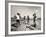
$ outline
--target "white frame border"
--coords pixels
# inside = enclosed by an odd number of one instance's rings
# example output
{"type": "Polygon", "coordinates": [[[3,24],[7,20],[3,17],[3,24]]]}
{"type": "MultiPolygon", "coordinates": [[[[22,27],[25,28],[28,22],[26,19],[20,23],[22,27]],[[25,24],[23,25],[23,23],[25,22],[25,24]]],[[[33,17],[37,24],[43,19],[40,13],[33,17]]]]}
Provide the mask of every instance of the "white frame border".
{"type": "Polygon", "coordinates": [[[16,3],[8,3],[8,16],[9,14],[8,19],[8,34],[20,34],[31,33],[39,33],[43,32],[43,5],[41,4],[42,5],[36,4],[28,4],[16,3]],[[10,17],[11,18],[10,14],[11,16],[11,12],[10,8],[11,10],[11,5],[15,5],[26,6],[24,5],[29,6],[40,6],[41,8],[41,30],[31,31],[22,31],[24,32],[20,31],[16,31],[12,32],[10,31],[11,27],[11,25],[10,27],[11,23],[10,19],[11,21],[10,17]]]}

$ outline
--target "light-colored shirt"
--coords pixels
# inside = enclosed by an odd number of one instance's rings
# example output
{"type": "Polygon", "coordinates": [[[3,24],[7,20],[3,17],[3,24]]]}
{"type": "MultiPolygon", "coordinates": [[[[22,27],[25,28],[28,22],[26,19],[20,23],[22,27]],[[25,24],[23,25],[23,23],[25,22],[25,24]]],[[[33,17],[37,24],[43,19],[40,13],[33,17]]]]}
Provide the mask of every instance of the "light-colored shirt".
{"type": "Polygon", "coordinates": [[[18,20],[19,19],[20,19],[18,15],[16,15],[18,20]]]}

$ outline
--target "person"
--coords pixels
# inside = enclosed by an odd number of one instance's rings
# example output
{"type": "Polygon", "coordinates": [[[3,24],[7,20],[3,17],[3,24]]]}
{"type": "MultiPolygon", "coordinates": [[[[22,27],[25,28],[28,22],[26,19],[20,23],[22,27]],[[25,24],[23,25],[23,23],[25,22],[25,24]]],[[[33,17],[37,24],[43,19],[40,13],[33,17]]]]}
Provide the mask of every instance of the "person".
{"type": "Polygon", "coordinates": [[[17,15],[17,19],[16,21],[19,25],[20,23],[20,13],[17,13],[16,17],[17,15]]]}
{"type": "Polygon", "coordinates": [[[24,15],[24,21],[25,19],[26,15],[25,17],[24,15]]]}
{"type": "Polygon", "coordinates": [[[28,24],[30,19],[28,15],[27,17],[27,22],[28,24]]]}
{"type": "Polygon", "coordinates": [[[24,18],[24,24],[26,20],[26,16],[24,16],[23,20],[24,18]]]}
{"type": "Polygon", "coordinates": [[[36,27],[36,13],[33,14],[34,18],[33,16],[34,27],[36,27]]]}
{"type": "Polygon", "coordinates": [[[35,23],[36,18],[36,14],[34,12],[33,16],[34,16],[33,20],[35,23]]]}

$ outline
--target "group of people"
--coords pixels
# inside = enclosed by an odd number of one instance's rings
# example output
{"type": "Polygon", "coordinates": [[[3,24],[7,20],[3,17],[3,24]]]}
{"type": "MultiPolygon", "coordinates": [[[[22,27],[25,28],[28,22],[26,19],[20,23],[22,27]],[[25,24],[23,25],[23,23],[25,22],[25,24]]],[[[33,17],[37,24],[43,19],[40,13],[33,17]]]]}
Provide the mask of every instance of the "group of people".
{"type": "MultiPolygon", "coordinates": [[[[16,22],[20,23],[21,16],[20,13],[17,13],[16,18],[17,16],[17,18],[16,22]]],[[[36,13],[34,13],[33,16],[34,28],[36,25],[36,21],[35,23],[36,19],[36,13]]],[[[28,24],[30,19],[28,15],[27,17],[27,23],[28,21],[28,24]]],[[[23,20],[24,19],[25,21],[26,18],[25,17],[27,16],[24,16],[23,20]]]]}

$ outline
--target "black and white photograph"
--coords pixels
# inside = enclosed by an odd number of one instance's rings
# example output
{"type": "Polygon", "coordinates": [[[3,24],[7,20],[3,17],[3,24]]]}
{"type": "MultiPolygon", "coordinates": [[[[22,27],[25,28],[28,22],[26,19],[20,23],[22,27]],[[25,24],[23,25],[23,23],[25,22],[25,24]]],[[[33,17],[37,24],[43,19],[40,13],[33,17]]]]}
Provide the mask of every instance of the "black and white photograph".
{"type": "Polygon", "coordinates": [[[26,31],[37,30],[41,30],[41,7],[32,6],[26,7],[28,6],[20,6],[12,5],[11,8],[11,31],[26,31]]]}
{"type": "Polygon", "coordinates": [[[24,3],[8,3],[8,34],[25,34],[32,33],[30,34],[35,33],[42,33],[43,31],[43,4],[36,4],[24,3]]]}

